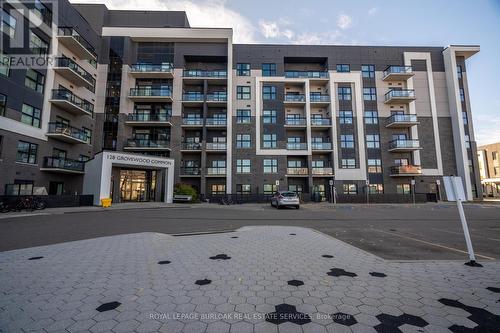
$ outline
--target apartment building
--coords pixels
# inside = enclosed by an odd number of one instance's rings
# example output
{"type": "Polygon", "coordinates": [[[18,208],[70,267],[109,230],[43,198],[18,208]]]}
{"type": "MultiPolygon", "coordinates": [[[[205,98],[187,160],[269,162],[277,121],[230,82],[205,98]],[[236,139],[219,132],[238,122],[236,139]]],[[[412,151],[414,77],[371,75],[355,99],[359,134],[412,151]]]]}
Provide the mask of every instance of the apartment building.
{"type": "Polygon", "coordinates": [[[483,195],[486,197],[500,197],[500,143],[494,143],[492,144],[484,145],[477,148],[479,169],[480,176],[482,187],[483,195]]]}
{"type": "MultiPolygon", "coordinates": [[[[49,188],[50,193],[83,193],[85,178],[84,160],[104,151],[114,151],[130,155],[174,160],[174,182],[190,184],[204,197],[228,194],[271,194],[277,189],[286,189],[310,196],[329,197],[332,183],[338,193],[347,195],[433,193],[439,192],[442,175],[461,175],[469,200],[482,197],[467,84],[466,59],[479,51],[479,46],[417,47],[232,44],[232,29],[191,28],[184,12],[143,12],[108,10],[104,5],[86,4],[73,5],[59,0],[60,11],[73,25],[60,21],[72,40],[86,41],[78,43],[63,41],[65,34],[45,35],[48,47],[56,47],[62,63],[85,71],[80,84],[64,79],[64,66],[48,67],[43,92],[33,93],[24,81],[28,74],[16,69],[0,77],[6,104],[0,127],[2,138],[1,186],[10,191],[14,184],[28,183],[49,188]],[[40,126],[36,127],[12,116],[25,113],[22,104],[37,106],[41,117],[40,126]],[[59,101],[51,96],[69,88],[73,99],[59,101]],[[15,97],[7,90],[15,83],[27,92],[15,97]],[[60,126],[82,134],[84,141],[69,135],[60,126]],[[25,144],[37,145],[36,157],[30,159],[32,147],[25,144]],[[75,45],[89,52],[76,52],[75,45]],[[82,106],[75,109],[75,98],[82,106]]],[[[165,195],[159,191],[167,178],[154,167],[126,165],[114,167],[109,186],[114,201],[158,200],[165,195]]]]}

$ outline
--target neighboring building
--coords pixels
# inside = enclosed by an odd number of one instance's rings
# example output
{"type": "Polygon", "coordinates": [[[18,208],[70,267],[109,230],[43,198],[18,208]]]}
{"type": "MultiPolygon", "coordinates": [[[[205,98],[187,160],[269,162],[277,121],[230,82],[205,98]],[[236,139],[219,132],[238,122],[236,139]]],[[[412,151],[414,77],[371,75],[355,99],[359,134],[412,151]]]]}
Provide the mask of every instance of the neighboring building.
{"type": "Polygon", "coordinates": [[[478,147],[478,158],[481,182],[482,186],[483,196],[488,197],[500,197],[500,142],[478,147]]]}
{"type": "MultiPolygon", "coordinates": [[[[75,28],[86,43],[64,43],[64,36],[44,36],[46,43],[71,60],[66,67],[78,64],[89,81],[78,79],[79,85],[64,81],[64,68],[49,68],[41,94],[24,87],[25,71],[12,69],[8,75],[0,75],[1,91],[6,100],[4,117],[0,121],[0,130],[3,140],[0,186],[10,189],[15,184],[29,183],[48,187],[50,193],[82,193],[83,169],[76,161],[54,165],[54,161],[83,160],[103,150],[168,157],[175,160],[175,181],[190,184],[205,196],[224,194],[272,194],[279,180],[279,188],[309,194],[316,192],[328,197],[329,181],[333,180],[338,193],[363,194],[369,188],[370,193],[407,194],[413,191],[412,179],[417,193],[436,193],[443,175],[461,175],[469,199],[482,197],[468,91],[465,60],[480,50],[478,46],[418,47],[267,45],[233,45],[231,29],[190,28],[185,12],[110,11],[103,5],[83,4],[71,5],[65,1],[59,1],[62,25],[75,28]],[[84,101],[81,107],[52,98],[60,84],[84,101]],[[40,124],[28,123],[20,118],[24,103],[37,107],[41,115],[40,124]],[[82,135],[83,141],[60,130],[61,126],[82,135]],[[78,175],[67,176],[62,172],[74,171],[78,165],[78,175]],[[88,52],[76,51],[83,46],[88,52]]],[[[154,168],[129,168],[114,168],[111,185],[114,200],[159,200],[154,190],[163,182],[154,168]]]]}

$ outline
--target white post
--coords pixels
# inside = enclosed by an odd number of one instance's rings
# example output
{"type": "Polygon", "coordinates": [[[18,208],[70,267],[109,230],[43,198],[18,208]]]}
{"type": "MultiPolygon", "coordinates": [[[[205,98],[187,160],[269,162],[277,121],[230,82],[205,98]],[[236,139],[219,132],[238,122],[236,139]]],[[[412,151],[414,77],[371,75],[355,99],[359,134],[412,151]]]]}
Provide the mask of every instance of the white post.
{"type": "Polygon", "coordinates": [[[474,252],[466,219],[462,204],[462,199],[460,195],[457,190],[456,181],[461,181],[460,177],[451,177],[451,183],[454,194],[456,200],[460,218],[465,238],[470,260],[469,265],[479,265],[476,262],[474,252]]]}

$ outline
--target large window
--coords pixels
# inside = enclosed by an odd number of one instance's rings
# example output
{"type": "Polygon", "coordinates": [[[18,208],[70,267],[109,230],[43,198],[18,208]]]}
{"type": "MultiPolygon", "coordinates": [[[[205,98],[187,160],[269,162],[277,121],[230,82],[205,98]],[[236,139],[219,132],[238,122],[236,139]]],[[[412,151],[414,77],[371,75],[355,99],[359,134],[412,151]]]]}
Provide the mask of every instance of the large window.
{"type": "Polygon", "coordinates": [[[248,63],[237,63],[236,68],[236,72],[238,76],[250,76],[250,64],[248,63]]]}
{"type": "Polygon", "coordinates": [[[457,75],[458,79],[461,79],[463,75],[462,74],[462,67],[461,65],[457,65],[457,75]]]}
{"type": "Polygon", "coordinates": [[[354,148],[354,136],[351,134],[347,134],[345,135],[341,135],[341,148],[354,148]]]}
{"type": "Polygon", "coordinates": [[[44,75],[32,69],[27,69],[25,80],[25,86],[30,88],[37,92],[42,93],[43,93],[44,83],[44,75]]]}
{"type": "Polygon", "coordinates": [[[470,149],[471,147],[470,140],[470,136],[467,134],[465,134],[464,137],[465,145],[467,149],[470,149]]]}
{"type": "Polygon", "coordinates": [[[342,124],[352,124],[353,122],[353,112],[351,111],[339,111],[339,122],[342,124]]]}
{"type": "Polygon", "coordinates": [[[31,126],[39,128],[40,127],[41,111],[41,110],[29,105],[23,103],[22,110],[21,122],[31,126]]]}
{"type": "Polygon", "coordinates": [[[363,88],[363,99],[366,101],[376,101],[377,98],[376,93],[376,88],[370,87],[372,88],[363,88]]]}
{"type": "Polygon", "coordinates": [[[460,94],[460,98],[461,102],[464,102],[465,100],[465,96],[464,89],[462,88],[459,89],[460,94]]]}
{"type": "Polygon", "coordinates": [[[251,173],[251,163],[250,159],[237,159],[236,162],[236,172],[239,173],[251,173]]]}
{"type": "Polygon", "coordinates": [[[251,185],[249,184],[236,184],[236,194],[240,195],[251,194],[251,185]]]}
{"type": "Polygon", "coordinates": [[[10,58],[6,55],[1,52],[0,53],[0,74],[7,76],[9,76],[10,70],[10,58]]]}
{"type": "Polygon", "coordinates": [[[357,185],[355,184],[343,184],[343,194],[354,195],[358,194],[357,193],[357,185]]]}
{"type": "Polygon", "coordinates": [[[277,120],[276,111],[277,110],[263,110],[263,123],[266,124],[275,124],[277,120]]]}
{"type": "Polygon", "coordinates": [[[411,188],[410,184],[397,184],[396,186],[396,190],[397,194],[411,194],[411,188]]]}
{"type": "Polygon", "coordinates": [[[468,124],[468,118],[467,113],[466,111],[462,111],[462,114],[463,124],[466,125],[468,124]]]}
{"type": "Polygon", "coordinates": [[[352,169],[356,168],[356,160],[352,158],[349,158],[345,159],[341,159],[341,168],[344,169],[352,169]]]}
{"type": "Polygon", "coordinates": [[[2,18],[1,23],[0,30],[11,38],[15,38],[16,20],[13,16],[11,16],[4,8],[1,13],[2,13],[2,18]]]}
{"type": "Polygon", "coordinates": [[[350,65],[348,64],[337,64],[336,67],[336,71],[339,72],[350,72],[350,65]]]}
{"type": "Polygon", "coordinates": [[[236,139],[236,148],[251,148],[251,135],[249,134],[237,134],[236,139]]]}
{"type": "Polygon", "coordinates": [[[237,86],[237,99],[242,100],[249,100],[251,97],[251,93],[250,86],[237,86]]]}
{"type": "Polygon", "coordinates": [[[263,190],[264,194],[271,195],[275,193],[278,189],[278,186],[274,184],[264,184],[263,186],[263,190]]]}
{"type": "Polygon", "coordinates": [[[263,86],[263,100],[275,100],[276,98],[276,87],[274,86],[263,86]]]}
{"type": "Polygon", "coordinates": [[[264,159],[263,162],[263,173],[276,173],[278,172],[278,168],[277,159],[264,159]]]}
{"type": "Polygon", "coordinates": [[[251,123],[251,110],[245,109],[238,109],[237,112],[237,123],[240,124],[246,124],[251,123]]]}
{"type": "Polygon", "coordinates": [[[49,46],[49,44],[43,40],[37,35],[32,31],[30,29],[30,39],[29,43],[31,52],[35,54],[48,54],[49,46]]]}
{"type": "Polygon", "coordinates": [[[367,148],[380,148],[380,138],[378,134],[367,134],[366,137],[366,142],[367,148]]]}
{"type": "Polygon", "coordinates": [[[376,111],[365,111],[365,124],[378,124],[378,112],[376,111]]]}
{"type": "Polygon", "coordinates": [[[276,134],[264,134],[263,137],[263,148],[276,148],[277,146],[277,139],[276,134]]]}
{"type": "Polygon", "coordinates": [[[277,76],[276,65],[275,63],[263,63],[262,66],[262,76],[277,76]]]}
{"type": "Polygon", "coordinates": [[[6,109],[6,105],[7,97],[5,95],[1,94],[0,95],[0,116],[5,116],[6,109]]]}
{"type": "Polygon", "coordinates": [[[383,185],[381,184],[369,184],[369,193],[372,194],[383,194],[384,192],[383,185]]]}
{"type": "Polygon", "coordinates": [[[85,140],[89,145],[91,144],[92,132],[91,130],[87,128],[83,128],[83,132],[85,133],[85,140]]]}
{"type": "Polygon", "coordinates": [[[374,78],[375,76],[375,66],[373,65],[362,65],[361,68],[362,73],[362,77],[367,78],[374,78]]]}
{"type": "Polygon", "coordinates": [[[351,88],[349,87],[338,87],[338,99],[341,100],[351,100],[351,88]]]}
{"type": "Polygon", "coordinates": [[[226,194],[226,185],[222,184],[215,184],[211,185],[211,194],[215,195],[219,195],[226,194]]]}
{"type": "Polygon", "coordinates": [[[16,161],[19,162],[23,163],[36,164],[37,162],[37,153],[38,145],[36,144],[31,143],[23,141],[18,141],[17,150],[16,161]]]}
{"type": "Polygon", "coordinates": [[[368,159],[368,173],[382,173],[381,159],[368,159]]]}

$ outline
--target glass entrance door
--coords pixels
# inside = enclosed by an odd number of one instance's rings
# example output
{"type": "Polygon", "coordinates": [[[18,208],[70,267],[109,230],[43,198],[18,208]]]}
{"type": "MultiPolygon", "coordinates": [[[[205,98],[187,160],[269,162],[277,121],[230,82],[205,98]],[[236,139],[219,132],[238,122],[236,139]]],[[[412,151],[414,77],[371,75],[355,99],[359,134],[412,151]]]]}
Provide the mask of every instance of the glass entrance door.
{"type": "Polygon", "coordinates": [[[155,199],[156,171],[144,170],[120,170],[120,194],[122,202],[133,201],[139,202],[150,201],[154,201],[155,199]]]}

